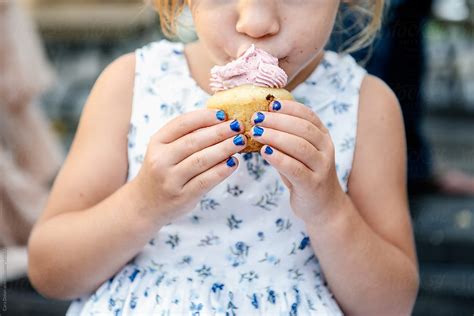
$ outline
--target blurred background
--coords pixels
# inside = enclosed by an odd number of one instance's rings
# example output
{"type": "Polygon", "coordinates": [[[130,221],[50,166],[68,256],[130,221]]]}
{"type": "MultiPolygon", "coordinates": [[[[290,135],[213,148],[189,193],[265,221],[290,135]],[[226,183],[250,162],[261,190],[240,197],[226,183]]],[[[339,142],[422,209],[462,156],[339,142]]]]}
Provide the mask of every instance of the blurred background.
{"type": "MultiPolygon", "coordinates": [[[[0,314],[15,315],[64,315],[70,302],[49,300],[38,294],[31,286],[26,275],[27,260],[26,243],[32,225],[42,210],[52,182],[64,159],[73,138],[84,103],[98,75],[112,60],[150,42],[163,38],[157,16],[149,5],[139,0],[0,0],[0,187],[1,197],[0,232],[2,299],[0,314]]],[[[409,195],[422,283],[413,315],[474,315],[474,0],[392,0],[382,32],[372,48],[353,53],[372,73],[382,78],[394,89],[402,105],[407,133],[409,165],[409,195]]],[[[188,11],[180,18],[179,39],[186,42],[196,40],[188,11]]],[[[340,33],[331,40],[329,48],[347,35],[340,33]]]]}

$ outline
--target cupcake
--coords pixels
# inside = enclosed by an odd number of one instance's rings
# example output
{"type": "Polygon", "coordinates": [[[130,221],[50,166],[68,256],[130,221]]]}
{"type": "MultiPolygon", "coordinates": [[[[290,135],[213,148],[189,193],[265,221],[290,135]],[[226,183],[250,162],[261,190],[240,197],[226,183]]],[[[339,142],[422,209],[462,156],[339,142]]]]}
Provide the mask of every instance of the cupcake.
{"type": "Polygon", "coordinates": [[[263,145],[251,138],[251,119],[254,112],[261,111],[268,111],[269,105],[274,99],[285,100],[293,100],[291,93],[283,88],[287,83],[287,75],[278,65],[278,59],[270,54],[252,45],[237,59],[223,66],[214,66],[211,70],[211,88],[214,93],[207,101],[206,107],[210,109],[221,109],[226,112],[228,118],[232,120],[237,119],[244,123],[245,132],[243,133],[247,136],[248,144],[241,152],[258,152],[263,145]]]}

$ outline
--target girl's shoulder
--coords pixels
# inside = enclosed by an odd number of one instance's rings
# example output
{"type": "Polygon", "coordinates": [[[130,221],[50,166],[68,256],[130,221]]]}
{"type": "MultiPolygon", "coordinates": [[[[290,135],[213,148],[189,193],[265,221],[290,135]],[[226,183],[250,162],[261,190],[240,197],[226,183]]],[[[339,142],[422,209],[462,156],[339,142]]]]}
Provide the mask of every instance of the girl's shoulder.
{"type": "Polygon", "coordinates": [[[403,130],[403,125],[401,129],[399,124],[403,124],[403,117],[401,107],[397,97],[391,88],[381,79],[373,75],[367,74],[362,82],[360,90],[359,113],[360,121],[368,123],[360,127],[369,131],[379,128],[388,129],[392,128],[394,130],[386,132],[398,132],[398,130],[403,130]]]}
{"type": "Polygon", "coordinates": [[[357,140],[356,144],[352,171],[352,175],[349,179],[349,185],[355,191],[354,187],[361,187],[357,184],[366,183],[367,175],[375,172],[383,176],[383,178],[398,179],[405,171],[403,165],[405,158],[405,134],[402,110],[396,95],[386,83],[373,75],[365,75],[360,88],[357,131],[357,140]],[[394,162],[388,164],[387,161],[394,162]]]}

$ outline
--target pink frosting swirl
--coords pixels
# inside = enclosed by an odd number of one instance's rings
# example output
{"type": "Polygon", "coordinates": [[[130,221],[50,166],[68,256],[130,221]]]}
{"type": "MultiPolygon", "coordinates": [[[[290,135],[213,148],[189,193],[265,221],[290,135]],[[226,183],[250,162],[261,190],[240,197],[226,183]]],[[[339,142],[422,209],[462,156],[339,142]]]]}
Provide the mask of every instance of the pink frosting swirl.
{"type": "Polygon", "coordinates": [[[278,59],[265,51],[257,48],[252,44],[239,58],[223,66],[214,66],[211,70],[211,79],[210,87],[215,92],[229,89],[246,84],[251,84],[259,86],[274,88],[283,88],[287,83],[287,74],[278,65],[278,59]]]}

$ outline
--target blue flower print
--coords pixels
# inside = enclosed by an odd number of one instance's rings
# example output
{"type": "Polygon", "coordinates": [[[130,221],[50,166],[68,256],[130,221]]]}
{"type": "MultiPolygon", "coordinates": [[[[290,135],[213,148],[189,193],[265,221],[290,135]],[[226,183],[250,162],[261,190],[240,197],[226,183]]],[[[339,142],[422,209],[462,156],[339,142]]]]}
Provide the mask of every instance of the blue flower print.
{"type": "Polygon", "coordinates": [[[344,81],[340,74],[337,72],[333,72],[335,73],[329,74],[327,78],[329,82],[337,91],[342,92],[344,91],[345,86],[343,83],[344,81]]]}
{"type": "Polygon", "coordinates": [[[277,232],[281,232],[285,230],[289,230],[292,226],[292,224],[290,220],[288,219],[285,220],[281,218],[279,218],[275,221],[275,225],[277,226],[277,232]]]}
{"type": "Polygon", "coordinates": [[[246,260],[248,256],[249,249],[250,247],[245,243],[241,241],[235,243],[233,247],[229,247],[231,253],[227,255],[227,260],[231,262],[233,267],[236,267],[246,262],[246,260]]]}
{"type": "Polygon", "coordinates": [[[252,306],[254,306],[256,310],[257,309],[259,308],[259,304],[258,299],[256,293],[254,293],[248,298],[250,298],[252,306]]]}
{"type": "Polygon", "coordinates": [[[297,245],[297,244],[298,243],[292,242],[292,248],[290,253],[288,254],[291,255],[296,255],[297,245]]]}
{"type": "Polygon", "coordinates": [[[171,245],[169,246],[173,249],[177,246],[179,245],[180,239],[178,234],[173,234],[175,235],[168,235],[168,240],[164,243],[171,245]]]}
{"type": "Polygon", "coordinates": [[[344,138],[343,142],[340,145],[340,151],[343,152],[354,148],[355,144],[355,139],[352,137],[346,137],[348,138],[344,138]]]}
{"type": "Polygon", "coordinates": [[[202,311],[203,305],[202,303],[195,304],[197,303],[191,302],[190,311],[191,311],[193,316],[201,315],[200,314],[201,309],[202,311]]]}
{"type": "Polygon", "coordinates": [[[224,284],[220,283],[215,283],[213,284],[211,289],[213,293],[217,293],[218,291],[222,291],[224,287],[224,284]]]}
{"type": "Polygon", "coordinates": [[[183,257],[182,257],[181,261],[178,263],[181,265],[190,265],[192,261],[192,256],[188,255],[183,257]]]}
{"type": "Polygon", "coordinates": [[[132,283],[135,279],[137,275],[140,271],[141,270],[135,269],[134,270],[130,276],[129,277],[129,278],[132,283]]]}
{"type": "Polygon", "coordinates": [[[232,195],[232,196],[237,197],[243,193],[243,190],[240,189],[238,185],[235,185],[231,187],[230,184],[227,184],[227,192],[232,195]]]}
{"type": "Polygon", "coordinates": [[[307,98],[303,96],[299,96],[301,97],[296,97],[295,100],[300,103],[306,105],[310,104],[309,103],[309,102],[308,98],[307,98]]]}
{"type": "MultiPolygon", "coordinates": [[[[175,102],[171,103],[162,103],[160,107],[161,110],[163,115],[171,117],[171,116],[175,116],[184,113],[184,109],[182,104],[175,102]]],[[[153,89],[155,88],[151,87],[150,88],[150,93],[152,92],[156,94],[153,89]]]]}
{"type": "Polygon", "coordinates": [[[320,63],[325,69],[330,69],[328,68],[332,67],[332,65],[329,61],[324,58],[323,58],[320,63]]]}
{"type": "Polygon", "coordinates": [[[156,91],[155,90],[153,85],[151,85],[146,88],[147,94],[153,95],[156,96],[158,95],[156,91]]]}
{"type": "Polygon", "coordinates": [[[343,173],[342,180],[345,182],[347,182],[350,175],[350,173],[347,169],[347,171],[345,171],[344,175],[343,173]]]}
{"type": "Polygon", "coordinates": [[[109,311],[113,311],[118,312],[116,311],[121,311],[125,302],[125,300],[124,299],[120,299],[110,298],[108,304],[108,309],[109,311]]]}
{"type": "Polygon", "coordinates": [[[211,232],[210,234],[205,236],[204,239],[201,239],[200,243],[197,245],[201,247],[204,246],[208,246],[215,245],[219,244],[219,237],[215,235],[211,232]]]}
{"type": "Polygon", "coordinates": [[[309,298],[307,298],[307,303],[308,309],[312,311],[316,311],[317,310],[314,305],[313,301],[309,298]]]}
{"type": "Polygon", "coordinates": [[[301,301],[300,293],[299,289],[295,286],[293,288],[294,293],[295,291],[295,296],[296,300],[291,306],[291,308],[290,315],[297,316],[298,314],[298,306],[300,305],[301,301]]]}
{"type": "Polygon", "coordinates": [[[288,269],[288,277],[291,281],[292,280],[300,281],[304,279],[304,274],[299,270],[301,269],[297,268],[293,267],[295,268],[288,269]]]}
{"type": "Polygon", "coordinates": [[[191,222],[195,224],[199,224],[201,217],[196,215],[192,215],[191,218],[191,222]]]}
{"type": "Polygon", "coordinates": [[[199,277],[200,277],[202,282],[203,282],[204,279],[212,275],[212,271],[211,273],[212,268],[211,267],[206,265],[202,265],[200,268],[195,270],[195,273],[196,271],[199,277]]]}
{"type": "Polygon", "coordinates": [[[319,262],[317,258],[314,254],[311,254],[305,261],[303,265],[305,266],[311,262],[314,261],[312,262],[317,263],[319,262]]]}
{"type": "Polygon", "coordinates": [[[240,228],[240,224],[244,221],[236,218],[234,214],[232,214],[231,217],[227,218],[227,225],[231,230],[235,229],[239,229],[240,228]]]}
{"type": "Polygon", "coordinates": [[[132,293],[132,296],[130,302],[130,307],[132,310],[136,308],[138,298],[135,293],[132,293]]]}
{"type": "Polygon", "coordinates": [[[270,288],[267,288],[267,301],[271,303],[271,304],[275,304],[276,302],[277,295],[276,295],[275,291],[270,288]]]}
{"type": "Polygon", "coordinates": [[[149,271],[154,272],[158,271],[162,271],[164,267],[164,264],[160,263],[157,262],[152,259],[150,261],[150,265],[148,267],[149,271]]]}
{"type": "Polygon", "coordinates": [[[273,186],[268,188],[267,189],[267,190],[254,205],[266,210],[269,211],[274,207],[278,206],[279,197],[283,194],[284,190],[284,187],[280,184],[279,180],[276,180],[273,186]]]}
{"type": "Polygon", "coordinates": [[[210,210],[212,210],[216,209],[220,204],[216,201],[214,199],[208,198],[202,198],[200,202],[200,209],[203,211],[212,209],[210,210]]]}
{"type": "Polygon", "coordinates": [[[348,110],[351,105],[347,103],[341,102],[335,102],[337,101],[333,102],[332,107],[335,114],[341,114],[348,111],[348,110]]]}
{"type": "Polygon", "coordinates": [[[266,251],[264,257],[264,258],[259,260],[259,262],[264,262],[273,263],[271,264],[276,265],[280,263],[280,259],[275,257],[274,255],[269,255],[266,251]]]}
{"type": "Polygon", "coordinates": [[[226,316],[236,316],[236,314],[235,310],[236,310],[239,308],[234,304],[233,299],[234,296],[232,291],[229,291],[228,296],[229,300],[228,300],[226,316]]]}
{"type": "Polygon", "coordinates": [[[155,284],[156,287],[159,287],[161,285],[165,278],[165,275],[168,273],[164,272],[160,274],[157,278],[155,284]]]}
{"type": "Polygon", "coordinates": [[[144,160],[144,155],[142,154],[140,154],[136,156],[135,155],[134,160],[136,163],[137,164],[141,165],[142,164],[144,160]]]}
{"type": "Polygon", "coordinates": [[[202,108],[204,104],[205,103],[201,100],[199,100],[194,103],[194,108],[202,108]]]}
{"type": "MultiPolygon", "coordinates": [[[[305,236],[301,241],[300,245],[299,245],[298,249],[302,250],[306,248],[306,246],[310,244],[310,240],[308,236],[305,236]]],[[[304,233],[303,234],[304,236],[304,233]]]]}
{"type": "Polygon", "coordinates": [[[137,130],[136,126],[132,123],[129,124],[128,141],[128,148],[134,148],[135,144],[135,142],[137,130]]]}
{"type": "Polygon", "coordinates": [[[249,283],[254,281],[254,280],[259,278],[259,276],[256,272],[252,270],[252,271],[247,272],[245,273],[241,273],[241,277],[239,282],[241,283],[241,282],[245,281],[249,282],[249,283]]]}
{"type": "Polygon", "coordinates": [[[244,156],[245,162],[246,160],[246,165],[249,176],[253,177],[255,180],[259,180],[265,173],[267,168],[263,161],[264,160],[260,154],[248,153],[247,152],[244,156]]]}

